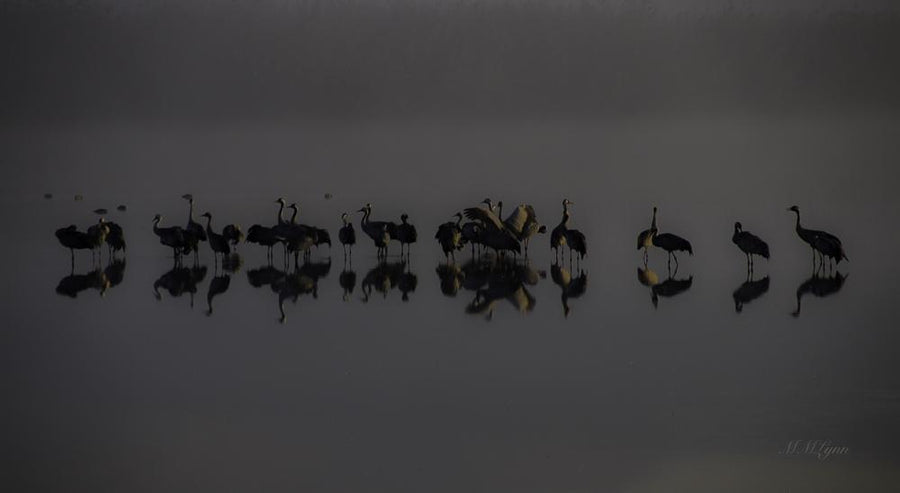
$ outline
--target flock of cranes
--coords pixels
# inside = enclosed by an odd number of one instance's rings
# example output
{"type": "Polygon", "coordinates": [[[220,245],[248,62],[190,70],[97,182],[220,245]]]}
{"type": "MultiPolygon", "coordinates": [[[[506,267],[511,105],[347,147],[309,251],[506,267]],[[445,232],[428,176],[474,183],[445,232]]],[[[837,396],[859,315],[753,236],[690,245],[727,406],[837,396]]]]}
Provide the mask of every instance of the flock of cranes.
{"type": "MultiPolygon", "coordinates": [[[[473,255],[490,249],[496,257],[528,255],[529,242],[535,235],[547,233],[547,227],[539,222],[533,206],[526,204],[517,205],[507,217],[503,218],[503,203],[486,198],[476,207],[468,207],[453,215],[455,220],[440,224],[434,236],[448,262],[456,257],[456,252],[469,245],[473,255]]],[[[194,198],[190,193],[182,196],[189,204],[186,226],[160,226],[163,217],[157,213],[153,219],[153,230],[161,244],[171,249],[176,263],[185,255],[193,253],[196,260],[201,244],[207,242],[217,262],[220,256],[224,259],[245,237],[239,225],[230,223],[219,232],[213,228],[211,212],[205,212],[201,217],[206,219],[205,227],[194,219],[194,198]]],[[[267,248],[267,260],[272,261],[274,246],[281,244],[285,261],[292,254],[296,265],[301,257],[307,261],[312,249],[331,244],[331,237],[327,229],[297,222],[300,208],[296,203],[288,204],[282,197],[274,202],[279,205],[275,223],[270,226],[255,224],[248,229],[246,241],[267,248]],[[284,217],[286,208],[292,211],[289,220],[284,217]]],[[[418,232],[405,213],[400,216],[400,222],[372,220],[372,204],[367,203],[356,212],[361,214],[359,227],[375,246],[378,259],[386,259],[391,241],[400,243],[400,258],[409,257],[411,245],[418,241],[418,232]]],[[[82,232],[74,225],[58,229],[55,234],[61,244],[70,250],[73,267],[76,250],[91,250],[93,257],[105,243],[111,257],[127,247],[122,226],[102,218],[82,232]]],[[[550,247],[558,261],[568,248],[570,265],[575,258],[579,264],[587,253],[586,237],[582,232],[570,226],[572,200],[563,199],[561,221],[550,231],[550,247]]],[[[650,227],[637,235],[637,250],[643,250],[644,263],[647,264],[649,248],[658,248],[667,253],[667,268],[674,259],[677,272],[679,251],[693,255],[693,247],[688,240],[675,234],[659,231],[657,219],[658,209],[653,207],[650,227]]],[[[838,237],[828,232],[804,228],[801,224],[799,207],[793,206],[787,209],[796,214],[796,234],[812,249],[814,266],[818,257],[819,266],[838,264],[848,258],[838,237]]],[[[746,256],[748,271],[753,272],[754,256],[769,259],[769,245],[759,237],[745,230],[740,222],[735,222],[732,241],[746,256]]],[[[350,214],[344,211],[341,215],[342,224],[338,236],[346,259],[352,259],[352,250],[358,239],[350,214]]]]}
{"type": "MultiPolygon", "coordinates": [[[[461,287],[475,292],[475,298],[466,311],[490,315],[498,301],[506,300],[525,313],[535,305],[528,288],[547,275],[517,261],[519,254],[527,257],[530,240],[549,231],[539,220],[532,205],[519,204],[504,218],[503,203],[488,199],[455,213],[452,220],[439,225],[434,236],[447,260],[437,268],[443,294],[453,297],[461,287]],[[473,259],[461,267],[456,265],[456,252],[470,247],[473,259]]],[[[328,273],[328,265],[310,261],[311,249],[332,245],[328,230],[298,222],[300,207],[279,197],[275,223],[270,226],[255,224],[249,228],[246,241],[266,248],[269,267],[248,272],[252,285],[268,285],[279,294],[279,308],[284,319],[283,302],[309,292],[315,297],[317,279],[328,273]],[[285,270],[272,268],[275,246],[281,245],[285,270]],[[293,255],[294,269],[288,269],[293,255]]],[[[210,211],[202,214],[205,224],[195,221],[193,195],[182,196],[189,203],[186,225],[161,226],[162,216],[156,213],[152,226],[160,244],[172,249],[175,266],[154,284],[154,294],[162,288],[174,296],[195,292],[207,269],[197,265],[199,251],[206,242],[214,255],[215,266],[234,273],[232,253],[245,238],[239,224],[228,224],[219,231],[214,228],[210,211]],[[182,255],[194,254],[194,268],[181,267],[182,255]]],[[[102,218],[81,232],[74,224],[57,230],[56,237],[70,251],[73,273],[60,282],[57,292],[71,296],[86,288],[104,290],[121,282],[125,262],[115,257],[127,247],[122,226],[102,218]],[[107,245],[110,267],[83,275],[74,275],[75,250],[92,250],[92,260],[102,255],[102,245],[107,245]]],[[[365,301],[373,291],[384,293],[398,285],[406,298],[416,285],[416,276],[409,269],[410,248],[419,238],[408,214],[401,214],[399,222],[373,219],[373,206],[368,203],[359,209],[359,227],[375,248],[379,265],[365,276],[362,287],[365,301]],[[395,240],[400,246],[399,262],[388,262],[388,249],[395,240]]],[[[679,235],[658,230],[658,209],[653,206],[650,227],[637,235],[637,249],[643,251],[643,268],[638,268],[638,281],[650,288],[654,307],[660,298],[674,296],[689,289],[694,278],[674,279],[670,263],[678,270],[678,253],[694,254],[691,243],[679,235]],[[648,251],[654,247],[666,252],[669,277],[663,281],[648,266],[648,251]]],[[[560,287],[565,316],[570,312],[568,301],[585,293],[587,277],[579,266],[587,252],[586,235],[571,226],[573,201],[563,199],[561,220],[550,232],[550,247],[555,255],[550,278],[560,287]],[[570,269],[560,266],[568,250],[570,269]],[[570,270],[574,262],[578,271],[570,270]]],[[[809,293],[820,297],[839,290],[846,276],[819,277],[819,270],[848,259],[840,239],[829,232],[803,228],[797,205],[787,209],[797,215],[795,229],[799,238],[811,248],[815,275],[797,289],[797,314],[802,296],[809,293]]],[[[758,236],[744,230],[741,222],[734,222],[732,241],[746,257],[748,278],[733,294],[736,311],[768,290],[769,278],[753,280],[754,257],[770,258],[769,245],[758,236]]],[[[346,268],[358,239],[351,214],[343,212],[338,237],[343,248],[345,268],[339,281],[347,297],[356,282],[355,272],[346,268]]],[[[217,275],[208,295],[208,313],[212,314],[212,298],[228,289],[229,274],[217,275]]],[[[106,209],[96,209],[96,214],[106,214],[106,209]]]]}

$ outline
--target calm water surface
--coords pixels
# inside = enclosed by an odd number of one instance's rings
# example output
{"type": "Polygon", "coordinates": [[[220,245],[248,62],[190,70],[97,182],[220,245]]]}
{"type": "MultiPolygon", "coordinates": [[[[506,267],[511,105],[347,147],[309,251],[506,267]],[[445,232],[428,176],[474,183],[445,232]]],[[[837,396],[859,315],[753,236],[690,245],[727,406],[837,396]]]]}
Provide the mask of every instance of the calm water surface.
{"type": "Polygon", "coordinates": [[[32,165],[21,172],[4,171],[4,310],[3,353],[4,475],[31,488],[136,491],[246,490],[385,491],[599,491],[720,490],[738,479],[745,491],[882,490],[898,481],[900,390],[896,291],[897,160],[899,128],[894,121],[834,120],[633,122],[600,124],[524,123],[487,125],[309,124],[271,128],[160,129],[154,128],[8,129],[4,143],[29,137],[8,159],[32,165]],[[404,264],[395,245],[386,264],[377,262],[373,245],[362,238],[346,265],[339,245],[317,251],[299,271],[268,265],[261,247],[241,244],[239,265],[215,269],[209,249],[180,271],[150,230],[157,211],[168,225],[187,219],[186,191],[197,196],[197,214],[211,210],[215,226],[275,222],[277,196],[301,203],[301,220],[328,228],[336,241],[340,213],[373,202],[373,219],[394,219],[407,211],[421,238],[404,264]],[[546,235],[532,241],[530,260],[492,270],[472,261],[467,248],[448,266],[432,237],[437,225],[487,196],[512,204],[530,202],[551,229],[559,220],[563,196],[574,200],[572,225],[587,233],[590,253],[579,269],[554,264],[546,235]],[[93,275],[89,253],[79,252],[74,272],[52,232],[65,224],[91,224],[95,207],[106,207],[127,232],[128,254],[93,275]],[[792,204],[800,205],[804,224],[841,235],[851,260],[830,277],[814,277],[808,249],[793,232],[792,204]],[[690,238],[696,252],[668,277],[665,254],[652,251],[647,273],[633,241],[648,225],[653,204],[660,206],[660,229],[690,238]],[[758,262],[753,283],[747,282],[743,255],[730,242],[734,220],[769,242],[773,259],[758,262]],[[847,450],[823,460],[807,453],[779,454],[794,440],[824,440],[847,450]]]}

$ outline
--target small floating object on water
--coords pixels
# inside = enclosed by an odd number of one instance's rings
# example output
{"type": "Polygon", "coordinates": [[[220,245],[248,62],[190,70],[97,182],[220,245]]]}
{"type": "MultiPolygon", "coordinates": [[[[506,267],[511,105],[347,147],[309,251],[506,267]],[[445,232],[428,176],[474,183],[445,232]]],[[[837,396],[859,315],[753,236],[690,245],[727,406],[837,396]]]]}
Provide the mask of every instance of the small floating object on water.
{"type": "Polygon", "coordinates": [[[330,193],[325,193],[324,198],[327,200],[331,199],[334,196],[330,193]]]}
{"type": "Polygon", "coordinates": [[[117,206],[117,210],[123,212],[127,210],[127,209],[126,205],[122,204],[121,204],[117,206]]]}
{"type": "Polygon", "coordinates": [[[76,201],[80,201],[83,200],[83,196],[81,194],[77,194],[74,196],[74,200],[76,201]]]}
{"type": "Polygon", "coordinates": [[[51,199],[53,198],[53,194],[51,193],[46,193],[43,195],[44,199],[51,199]]]}
{"type": "Polygon", "coordinates": [[[93,210],[94,213],[99,215],[103,215],[108,213],[108,210],[104,208],[100,208],[93,210]]]}

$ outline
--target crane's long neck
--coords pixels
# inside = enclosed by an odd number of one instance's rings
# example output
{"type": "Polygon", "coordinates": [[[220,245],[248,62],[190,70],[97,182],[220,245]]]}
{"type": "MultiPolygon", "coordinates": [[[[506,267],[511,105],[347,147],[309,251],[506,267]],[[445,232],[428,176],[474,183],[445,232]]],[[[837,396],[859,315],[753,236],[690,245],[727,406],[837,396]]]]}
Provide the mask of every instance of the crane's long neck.
{"type": "Polygon", "coordinates": [[[189,222],[194,222],[193,210],[193,206],[194,202],[192,198],[190,201],[189,199],[189,222]]]}
{"type": "Polygon", "coordinates": [[[364,225],[368,223],[371,210],[372,209],[366,208],[363,212],[363,217],[361,220],[361,225],[364,225]]]}
{"type": "Polygon", "coordinates": [[[560,225],[567,228],[568,227],[568,223],[570,216],[570,214],[568,210],[568,206],[564,206],[564,209],[561,222],[560,225]]]}
{"type": "Polygon", "coordinates": [[[160,223],[160,218],[156,217],[158,218],[154,218],[153,223],[153,229],[154,233],[157,233],[159,228],[158,227],[159,221],[160,223]]]}
{"type": "Polygon", "coordinates": [[[296,224],[296,218],[298,214],[299,208],[294,207],[293,209],[293,213],[291,217],[290,223],[292,224],[296,224]]]}
{"type": "Polygon", "coordinates": [[[285,205],[283,201],[279,202],[280,206],[279,208],[277,220],[278,224],[280,224],[284,223],[283,214],[283,212],[285,205]]]}
{"type": "Polygon", "coordinates": [[[207,221],[206,227],[207,233],[209,233],[211,235],[213,231],[211,227],[211,215],[206,217],[207,221]]]}
{"type": "Polygon", "coordinates": [[[798,210],[795,210],[796,218],[796,225],[795,227],[798,232],[804,229],[801,225],[800,222],[800,214],[798,210]]]}
{"type": "Polygon", "coordinates": [[[456,225],[457,228],[460,227],[461,222],[462,220],[462,216],[460,215],[461,216],[457,216],[457,220],[456,225]]]}
{"type": "Polygon", "coordinates": [[[650,229],[652,230],[656,230],[657,228],[657,222],[656,218],[657,212],[655,208],[653,211],[651,225],[650,229]]]}

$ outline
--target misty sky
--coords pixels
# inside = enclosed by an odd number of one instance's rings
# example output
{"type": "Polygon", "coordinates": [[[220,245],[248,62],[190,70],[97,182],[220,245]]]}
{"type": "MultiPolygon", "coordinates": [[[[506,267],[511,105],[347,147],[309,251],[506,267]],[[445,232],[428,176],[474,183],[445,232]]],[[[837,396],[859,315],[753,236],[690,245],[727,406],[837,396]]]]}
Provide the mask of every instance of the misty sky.
{"type": "Polygon", "coordinates": [[[0,105],[4,122],[111,120],[263,120],[380,117],[587,117],[669,113],[894,112],[898,109],[896,47],[900,44],[900,20],[894,2],[804,1],[787,2],[671,2],[401,1],[348,1],[335,2],[301,1],[249,2],[3,2],[0,20],[3,77],[0,81],[0,105]]]}

